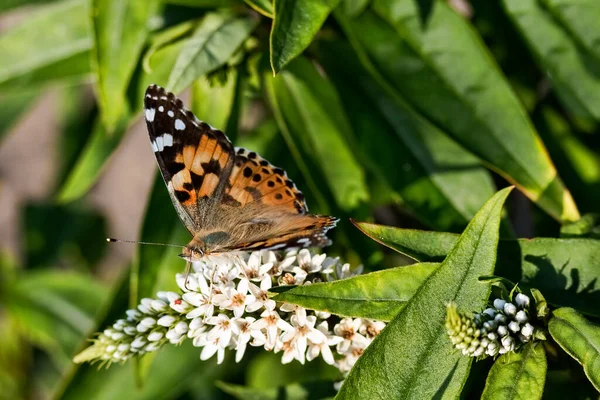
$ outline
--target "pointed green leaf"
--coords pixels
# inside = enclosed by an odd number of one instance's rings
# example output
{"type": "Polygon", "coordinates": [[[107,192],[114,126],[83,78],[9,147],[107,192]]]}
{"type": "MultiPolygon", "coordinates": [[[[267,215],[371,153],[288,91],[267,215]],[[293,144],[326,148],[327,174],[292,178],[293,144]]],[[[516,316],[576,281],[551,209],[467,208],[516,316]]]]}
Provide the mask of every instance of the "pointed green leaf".
{"type": "Polygon", "coordinates": [[[339,0],[274,0],[274,19],[271,32],[270,41],[270,47],[271,51],[270,58],[271,65],[274,75],[278,73],[292,60],[303,52],[308,46],[332,10],[338,4],[339,0]]]}
{"type": "Polygon", "coordinates": [[[418,218],[436,229],[460,231],[494,192],[494,187],[490,174],[480,165],[480,161],[419,115],[398,96],[378,84],[359,63],[359,59],[348,45],[342,42],[320,40],[317,47],[320,60],[336,88],[352,127],[353,138],[361,150],[362,162],[375,179],[379,179],[389,192],[397,192],[406,206],[416,213],[418,218]],[[473,188],[467,192],[464,187],[473,188]]]}
{"type": "Polygon", "coordinates": [[[90,67],[88,60],[92,42],[89,18],[89,8],[87,0],[69,0],[42,7],[16,27],[3,32],[0,37],[0,87],[13,89],[33,85],[37,88],[40,83],[55,79],[79,78],[89,73],[90,67]]]}
{"type": "Polygon", "coordinates": [[[252,9],[265,16],[272,19],[274,18],[274,11],[273,4],[272,0],[244,0],[245,3],[249,5],[252,9]]]}
{"type": "MultiPolygon", "coordinates": [[[[60,189],[57,197],[60,202],[70,202],[84,195],[90,189],[100,176],[109,157],[120,143],[125,133],[126,126],[120,127],[110,136],[105,132],[102,124],[98,121],[95,125],[94,129],[74,166],[60,189]]],[[[129,100],[136,114],[142,113],[143,105],[143,96],[148,85],[154,83],[160,84],[165,81],[172,68],[175,56],[181,48],[180,42],[162,48],[156,52],[151,61],[152,71],[148,73],[142,73],[136,77],[133,86],[137,90],[132,90],[133,96],[129,100]]]]}
{"type": "Polygon", "coordinates": [[[158,0],[152,0],[141,2],[133,0],[92,0],[92,20],[95,45],[92,52],[97,80],[96,85],[99,105],[102,115],[102,120],[107,132],[111,133],[116,127],[120,119],[127,114],[126,92],[131,78],[147,38],[149,21],[156,14],[159,4],[158,0]]]}
{"type": "Polygon", "coordinates": [[[386,399],[409,398],[429,398],[440,396],[452,398],[459,396],[472,360],[453,349],[445,331],[444,324],[447,303],[455,302],[459,310],[480,310],[485,306],[491,287],[478,281],[479,276],[493,274],[502,208],[511,188],[506,188],[494,195],[481,209],[469,224],[442,264],[426,281],[399,314],[387,326],[365,351],[351,371],[336,398],[376,398],[386,399]]]}
{"type": "Polygon", "coordinates": [[[303,307],[349,317],[359,317],[385,321],[393,319],[416,292],[423,282],[440,266],[436,263],[422,263],[379,271],[329,283],[317,283],[305,286],[299,286],[273,297],[274,301],[280,301],[299,305],[303,307]]]}
{"type": "Polygon", "coordinates": [[[481,398],[486,400],[541,399],[543,393],[546,376],[547,366],[545,351],[542,343],[527,343],[520,352],[512,352],[501,355],[494,363],[489,373],[484,391],[481,398]]]}
{"type": "Polygon", "coordinates": [[[377,13],[366,12],[351,20],[350,28],[345,30],[349,35],[354,46],[371,61],[378,72],[422,114],[439,126],[465,148],[490,165],[507,180],[515,185],[542,208],[556,219],[577,219],[578,213],[569,193],[564,187],[525,111],[478,36],[462,17],[452,10],[445,2],[436,0],[422,10],[422,4],[411,0],[374,1],[373,6],[377,13]]]}
{"type": "Polygon", "coordinates": [[[353,209],[368,198],[362,167],[358,163],[346,138],[351,137],[351,129],[334,88],[315,68],[309,61],[299,57],[275,78],[265,77],[274,87],[272,102],[276,102],[282,113],[287,127],[298,142],[304,145],[306,151],[313,154],[339,206],[345,210],[353,209]]]}
{"type": "Polygon", "coordinates": [[[170,74],[167,86],[172,92],[179,92],[186,88],[196,79],[224,65],[242,45],[257,25],[258,19],[250,17],[238,17],[225,13],[211,13],[206,15],[192,36],[186,40],[170,74]]]}
{"type": "Polygon", "coordinates": [[[585,373],[588,378],[597,390],[600,391],[600,326],[589,322],[572,308],[561,308],[554,311],[549,323],[549,331],[555,341],[568,353],[582,365],[585,373]]]}
{"type": "Polygon", "coordinates": [[[232,114],[235,114],[236,99],[238,92],[238,71],[234,68],[230,68],[225,71],[226,77],[226,82],[220,82],[216,79],[210,80],[206,77],[202,77],[196,80],[192,85],[191,98],[191,104],[190,108],[196,117],[225,132],[232,141],[235,136],[235,132],[231,132],[228,128],[228,124],[231,116],[237,124],[237,118],[232,114]]]}
{"type": "Polygon", "coordinates": [[[600,64],[600,29],[598,29],[598,21],[600,21],[600,3],[594,0],[542,0],[542,2],[552,14],[567,29],[570,34],[585,51],[595,57],[597,63],[600,64]]]}
{"type": "MultiPolygon", "coordinates": [[[[496,270],[496,274],[517,282],[522,286],[538,288],[550,303],[559,306],[569,306],[591,315],[600,316],[600,309],[596,306],[600,301],[600,292],[596,290],[600,267],[596,260],[600,259],[600,241],[592,239],[581,239],[534,238],[534,239],[500,240],[496,270]]],[[[357,223],[358,227],[369,236],[383,244],[397,251],[420,261],[438,261],[443,260],[460,237],[453,233],[433,232],[398,228],[366,223],[357,223]]]]}
{"type": "MultiPolygon", "coordinates": [[[[550,12],[544,9],[538,0],[502,0],[504,9],[518,29],[536,58],[542,70],[546,71],[548,76],[562,101],[571,112],[584,116],[591,116],[600,120],[600,81],[597,76],[600,72],[600,64],[591,55],[581,48],[565,29],[559,25],[550,12]]],[[[582,24],[581,28],[586,29],[582,24]]]]}

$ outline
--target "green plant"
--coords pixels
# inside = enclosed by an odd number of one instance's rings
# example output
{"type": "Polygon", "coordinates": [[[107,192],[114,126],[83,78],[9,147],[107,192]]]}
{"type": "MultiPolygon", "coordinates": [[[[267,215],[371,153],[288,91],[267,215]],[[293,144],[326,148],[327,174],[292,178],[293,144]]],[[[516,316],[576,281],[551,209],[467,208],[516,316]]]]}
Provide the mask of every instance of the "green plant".
{"type": "MultiPolygon", "coordinates": [[[[104,398],[354,398],[445,397],[526,398],[597,397],[600,386],[600,326],[597,204],[600,199],[599,121],[600,117],[600,3],[593,0],[462,0],[460,13],[443,0],[58,0],[52,1],[10,0],[0,6],[6,20],[22,12],[23,18],[0,32],[0,139],[6,140],[10,130],[40,94],[50,89],[59,102],[59,170],[43,203],[25,207],[23,258],[2,250],[0,381],[7,397],[104,398]],[[186,289],[174,277],[185,269],[177,248],[141,246],[119,280],[101,279],[95,269],[103,252],[104,221],[88,207],[87,195],[101,177],[131,126],[142,117],[143,93],[152,82],[188,96],[191,110],[201,119],[226,132],[236,145],[248,147],[285,170],[305,195],[311,211],[340,217],[341,223],[331,234],[334,244],[327,252],[357,266],[362,263],[366,273],[354,276],[336,260],[338,280],[328,281],[327,267],[310,272],[311,285],[283,286],[306,282],[273,279],[269,294],[278,307],[300,310],[291,326],[311,316],[330,327],[359,319],[386,322],[386,326],[362,353],[337,393],[333,386],[349,368],[331,368],[329,358],[304,366],[294,362],[282,366],[280,355],[249,347],[239,364],[225,353],[220,366],[201,360],[197,342],[179,340],[193,327],[182,312],[166,305],[185,298],[186,289]],[[514,318],[499,305],[515,300],[517,291],[528,295],[534,308],[525,309],[535,340],[512,334],[490,323],[492,318],[514,318]],[[468,355],[482,356],[478,336],[458,337],[462,329],[493,336],[505,353],[476,361],[453,347],[467,348],[468,355]],[[139,358],[128,352],[139,335],[131,329],[145,319],[156,348],[139,358]],[[69,362],[96,359],[113,351],[106,361],[126,361],[103,368],[69,362]],[[91,348],[85,340],[94,331],[104,332],[91,348]],[[94,87],[94,101],[86,104],[86,88],[94,87]]],[[[162,179],[157,176],[148,200],[139,240],[184,244],[190,239],[174,212],[162,179]]]]}

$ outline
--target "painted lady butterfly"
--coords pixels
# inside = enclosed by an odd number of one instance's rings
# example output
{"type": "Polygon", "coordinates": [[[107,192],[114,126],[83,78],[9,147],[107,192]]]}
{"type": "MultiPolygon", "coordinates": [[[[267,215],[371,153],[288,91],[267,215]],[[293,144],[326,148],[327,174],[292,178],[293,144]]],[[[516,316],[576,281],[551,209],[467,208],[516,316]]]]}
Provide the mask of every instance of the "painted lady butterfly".
{"type": "Polygon", "coordinates": [[[193,237],[180,256],[189,261],[197,260],[206,255],[265,249],[280,249],[288,247],[322,247],[331,244],[325,233],[336,224],[337,219],[333,217],[309,214],[302,194],[282,169],[275,167],[255,153],[242,148],[234,148],[224,133],[199,120],[183,106],[182,101],[159,86],[152,85],[147,88],[144,100],[145,116],[153,150],[172,201],[180,218],[193,237]]]}

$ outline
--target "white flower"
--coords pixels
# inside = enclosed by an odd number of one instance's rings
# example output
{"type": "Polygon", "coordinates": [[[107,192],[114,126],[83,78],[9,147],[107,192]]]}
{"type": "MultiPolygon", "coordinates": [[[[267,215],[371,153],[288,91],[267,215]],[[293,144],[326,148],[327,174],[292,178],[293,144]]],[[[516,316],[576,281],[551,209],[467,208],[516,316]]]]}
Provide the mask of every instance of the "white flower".
{"type": "Polygon", "coordinates": [[[208,338],[208,335],[203,335],[198,337],[194,341],[194,346],[199,347],[203,347],[200,356],[201,361],[207,360],[217,353],[217,363],[220,364],[223,362],[224,358],[225,349],[229,343],[223,344],[225,341],[225,339],[219,336],[208,338]]]}
{"type": "Polygon", "coordinates": [[[344,279],[348,278],[362,274],[363,268],[362,264],[358,266],[351,271],[350,268],[350,264],[347,263],[342,265],[338,263],[336,266],[336,274],[338,279],[344,279]]]}
{"type": "Polygon", "coordinates": [[[241,277],[257,282],[262,281],[266,274],[272,269],[274,264],[273,262],[269,262],[261,264],[261,252],[253,252],[247,261],[242,263],[241,268],[241,277]]]}
{"type": "Polygon", "coordinates": [[[250,303],[245,307],[248,312],[254,312],[263,307],[268,310],[272,310],[276,307],[276,302],[268,297],[268,291],[272,286],[272,279],[269,275],[265,275],[260,284],[260,288],[251,282],[249,285],[249,289],[254,297],[254,302],[250,303]]]}
{"type": "Polygon", "coordinates": [[[286,342],[281,341],[277,341],[276,346],[273,351],[276,353],[283,350],[283,354],[281,362],[283,364],[287,364],[294,360],[298,356],[296,347],[292,341],[286,342]]]}
{"type": "Polygon", "coordinates": [[[526,295],[521,293],[517,293],[515,297],[515,301],[520,308],[524,308],[528,307],[530,303],[530,298],[526,295]]]}
{"type": "Polygon", "coordinates": [[[372,339],[379,335],[381,331],[385,328],[386,324],[381,321],[376,321],[368,319],[361,319],[361,324],[359,328],[359,333],[363,335],[368,339],[372,339]]]}
{"type": "Polygon", "coordinates": [[[333,365],[335,362],[330,346],[335,346],[344,339],[340,337],[333,335],[329,332],[328,325],[327,321],[322,321],[316,328],[325,335],[326,339],[324,342],[320,343],[309,342],[306,357],[307,361],[311,361],[316,358],[321,354],[324,360],[328,364],[333,365]]]}
{"type": "Polygon", "coordinates": [[[345,353],[345,357],[340,360],[338,360],[337,365],[338,369],[343,372],[349,372],[355,364],[360,356],[363,354],[365,347],[358,345],[351,345],[345,353]]]}
{"type": "Polygon", "coordinates": [[[313,273],[321,271],[322,267],[321,266],[326,257],[326,254],[314,255],[311,258],[311,254],[308,249],[302,249],[298,254],[297,258],[298,262],[298,267],[294,267],[291,271],[303,270],[307,274],[313,273]]]}
{"type": "Polygon", "coordinates": [[[369,340],[359,333],[359,329],[362,322],[360,318],[355,319],[349,318],[343,318],[334,328],[334,333],[338,336],[342,337],[344,340],[337,345],[337,349],[338,353],[343,354],[348,352],[352,344],[356,344],[364,348],[369,344],[369,340]]]}
{"type": "Polygon", "coordinates": [[[288,331],[294,329],[289,323],[280,318],[279,314],[276,311],[266,310],[261,314],[261,318],[253,323],[250,328],[253,330],[265,330],[267,335],[267,340],[264,347],[268,350],[274,349],[278,336],[279,330],[284,331],[288,331]]]}
{"type": "Polygon", "coordinates": [[[202,274],[195,274],[194,281],[196,285],[197,291],[185,293],[183,295],[183,299],[188,303],[194,306],[195,308],[187,313],[186,317],[189,319],[193,319],[199,316],[204,316],[208,318],[212,316],[214,311],[214,306],[211,297],[211,288],[202,274]]]}
{"type": "Polygon", "coordinates": [[[327,341],[326,335],[322,332],[314,327],[316,322],[316,316],[307,316],[305,308],[298,307],[296,310],[296,314],[291,317],[291,321],[293,329],[286,332],[281,336],[281,341],[294,344],[296,350],[296,354],[295,358],[304,364],[308,341],[315,344],[324,343],[327,341]]]}
{"type": "Polygon", "coordinates": [[[227,315],[223,314],[219,314],[218,316],[211,317],[206,320],[206,324],[210,325],[214,325],[216,326],[207,333],[207,339],[214,342],[214,338],[220,338],[219,345],[223,347],[223,348],[227,347],[230,343],[232,336],[239,333],[239,328],[237,324],[233,323],[231,319],[227,315]]]}
{"type": "Polygon", "coordinates": [[[224,309],[232,310],[235,317],[240,318],[244,314],[247,304],[251,304],[255,302],[256,298],[252,295],[248,295],[248,289],[249,281],[246,279],[240,279],[237,288],[225,287],[222,294],[218,294],[213,297],[214,304],[224,309]]]}
{"type": "Polygon", "coordinates": [[[252,332],[251,325],[256,319],[252,317],[246,317],[244,318],[233,318],[232,321],[234,323],[238,326],[239,333],[237,337],[236,344],[236,355],[235,359],[237,363],[242,360],[246,347],[248,343],[252,337],[252,332]]]}
{"type": "Polygon", "coordinates": [[[296,252],[288,252],[280,262],[274,264],[270,271],[270,275],[275,276],[279,276],[285,271],[291,271],[293,268],[293,264],[297,261],[296,252]]]}
{"type": "Polygon", "coordinates": [[[496,298],[493,302],[494,307],[498,310],[503,310],[506,303],[506,301],[502,299],[498,298],[496,298]]]}

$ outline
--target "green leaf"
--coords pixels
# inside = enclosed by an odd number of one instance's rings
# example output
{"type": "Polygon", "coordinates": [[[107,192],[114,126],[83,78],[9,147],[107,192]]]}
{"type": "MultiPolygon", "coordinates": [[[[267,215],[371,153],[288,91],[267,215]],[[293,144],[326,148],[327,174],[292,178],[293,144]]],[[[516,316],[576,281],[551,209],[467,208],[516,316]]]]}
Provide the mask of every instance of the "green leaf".
{"type": "Polygon", "coordinates": [[[57,366],[64,367],[70,365],[72,355],[81,341],[93,326],[98,304],[102,303],[106,297],[106,291],[101,285],[89,277],[84,275],[71,272],[49,270],[24,274],[9,287],[3,302],[3,306],[9,312],[11,316],[19,321],[19,328],[27,338],[41,348],[48,352],[57,366]]]}
{"type": "Polygon", "coordinates": [[[141,2],[133,0],[92,0],[92,19],[95,44],[92,53],[97,81],[96,85],[99,105],[102,115],[102,121],[108,133],[112,133],[121,118],[127,115],[126,91],[146,40],[148,33],[148,23],[157,11],[159,2],[155,0],[141,2]]]}
{"type": "Polygon", "coordinates": [[[570,34],[585,51],[595,57],[598,64],[600,64],[600,30],[597,23],[600,19],[600,5],[597,1],[591,0],[579,0],[575,1],[569,0],[542,0],[542,2],[555,18],[557,18],[570,34]]]}
{"type": "Polygon", "coordinates": [[[549,331],[555,341],[568,353],[582,365],[585,373],[588,378],[597,390],[600,391],[600,326],[592,323],[583,318],[577,311],[571,308],[561,308],[555,310],[549,322],[549,331]]]}
{"type": "MultiPolygon", "coordinates": [[[[560,99],[571,112],[583,116],[592,116],[598,120],[600,116],[600,81],[597,77],[600,73],[600,64],[592,56],[579,46],[575,40],[556,22],[551,13],[545,10],[537,0],[503,0],[503,5],[506,12],[523,36],[543,71],[547,71],[547,76],[552,82],[560,99]]],[[[582,31],[588,28],[584,25],[589,19],[585,18],[581,26],[582,31]]],[[[593,12],[587,16],[593,19],[593,12]]]]}
{"type": "Polygon", "coordinates": [[[5,11],[10,9],[28,5],[34,5],[53,2],[57,1],[55,0],[4,0],[0,5],[0,11],[5,11]]]}
{"type": "MultiPolygon", "coordinates": [[[[579,239],[536,238],[532,239],[501,240],[499,246],[496,273],[513,281],[519,281],[520,286],[540,289],[550,304],[561,306],[571,306],[589,315],[600,316],[600,310],[596,305],[600,300],[597,281],[600,274],[600,267],[596,260],[600,258],[600,243],[593,239],[579,239]]],[[[422,262],[443,260],[460,237],[456,234],[405,229],[365,223],[357,223],[358,227],[371,237],[383,244],[399,252],[422,262]]]]}
{"type": "Polygon", "coordinates": [[[533,118],[554,162],[563,178],[567,184],[578,206],[582,212],[596,212],[600,199],[600,157],[590,146],[580,140],[565,118],[555,109],[548,107],[539,107],[533,118]]]}
{"type": "Polygon", "coordinates": [[[37,87],[40,83],[54,79],[63,79],[67,77],[80,77],[89,73],[90,67],[88,60],[92,42],[88,13],[89,15],[87,0],[69,0],[42,7],[22,23],[11,29],[2,33],[0,37],[0,86],[4,89],[15,89],[33,85],[37,87]]]}
{"type": "Polygon", "coordinates": [[[375,398],[388,399],[407,398],[458,397],[465,382],[472,359],[461,356],[459,352],[453,349],[444,328],[447,303],[454,302],[459,310],[476,310],[484,308],[490,292],[490,287],[478,281],[479,276],[493,274],[494,268],[502,206],[511,189],[507,188],[494,195],[481,209],[467,227],[440,267],[429,277],[400,313],[395,317],[365,351],[351,371],[336,398],[375,398]]]}
{"type": "Polygon", "coordinates": [[[176,93],[181,91],[187,87],[196,79],[224,65],[242,45],[257,25],[258,19],[249,17],[238,17],[225,13],[211,13],[206,15],[194,33],[185,43],[170,74],[167,86],[170,90],[176,93]]]}
{"type": "Polygon", "coordinates": [[[216,79],[210,80],[206,77],[202,77],[195,81],[192,86],[191,97],[191,104],[190,108],[194,114],[201,120],[206,122],[215,127],[226,132],[229,138],[235,137],[235,133],[228,128],[228,123],[231,117],[237,124],[237,119],[234,115],[238,90],[238,71],[234,68],[230,68],[224,72],[226,75],[226,81],[222,83],[216,79]]]}
{"type": "Polygon", "coordinates": [[[350,278],[327,283],[317,283],[305,286],[299,286],[273,297],[274,300],[298,305],[310,309],[329,312],[336,315],[351,317],[359,317],[385,321],[391,321],[405,306],[425,280],[439,267],[439,263],[422,263],[379,271],[350,278]]]}
{"type": "Polygon", "coordinates": [[[577,219],[578,213],[569,193],[563,186],[544,148],[525,111],[478,36],[466,22],[443,1],[432,1],[429,9],[421,10],[417,2],[410,0],[374,1],[376,13],[366,12],[351,21],[346,31],[355,47],[367,56],[384,78],[421,113],[453,137],[457,142],[491,166],[507,180],[515,185],[555,219],[577,219]]]}
{"type": "Polygon", "coordinates": [[[389,192],[397,192],[405,205],[413,211],[420,220],[437,229],[459,231],[463,229],[479,208],[494,192],[494,186],[489,174],[480,164],[478,159],[458,145],[418,114],[395,93],[390,93],[376,83],[360,65],[358,59],[347,44],[337,41],[319,41],[317,46],[319,57],[336,88],[352,127],[353,135],[361,150],[362,162],[374,178],[367,181],[379,179],[389,192]],[[464,187],[472,188],[465,192],[464,187]]]}
{"type": "MultiPolygon", "coordinates": [[[[351,129],[334,88],[328,81],[324,79],[310,62],[303,58],[298,58],[275,78],[265,77],[272,89],[269,93],[272,103],[276,103],[281,112],[285,124],[296,141],[304,147],[305,152],[312,154],[324,176],[339,207],[345,210],[353,209],[369,198],[362,168],[357,161],[346,138],[351,137],[351,129]]],[[[278,120],[281,126],[282,121],[278,120]]]]}
{"type": "Polygon", "coordinates": [[[416,260],[441,260],[447,255],[449,251],[455,244],[459,236],[451,233],[406,229],[391,227],[370,223],[352,221],[361,231],[374,240],[385,246],[410,257],[416,260]]]}
{"type": "Polygon", "coordinates": [[[332,10],[338,4],[340,0],[274,0],[274,19],[270,36],[270,62],[274,77],[278,73],[291,61],[306,49],[332,10]]]}
{"type": "Polygon", "coordinates": [[[322,399],[326,397],[333,396],[335,392],[332,382],[314,382],[303,384],[293,384],[283,387],[278,387],[266,389],[260,389],[237,385],[219,381],[216,384],[221,390],[237,399],[246,400],[276,400],[280,399],[295,400],[322,399]]]}
{"type": "Polygon", "coordinates": [[[272,0],[244,0],[245,3],[249,5],[252,9],[265,16],[272,19],[274,18],[274,11],[273,4],[272,0]]]}
{"type": "Polygon", "coordinates": [[[527,343],[521,351],[507,353],[502,355],[496,360],[489,373],[484,391],[481,398],[487,400],[491,399],[495,400],[510,399],[541,399],[542,397],[546,375],[547,365],[545,351],[543,345],[539,343],[527,343]]]}

